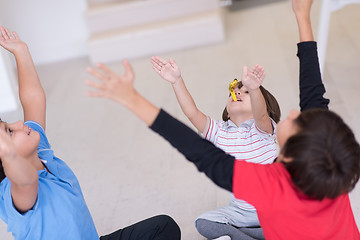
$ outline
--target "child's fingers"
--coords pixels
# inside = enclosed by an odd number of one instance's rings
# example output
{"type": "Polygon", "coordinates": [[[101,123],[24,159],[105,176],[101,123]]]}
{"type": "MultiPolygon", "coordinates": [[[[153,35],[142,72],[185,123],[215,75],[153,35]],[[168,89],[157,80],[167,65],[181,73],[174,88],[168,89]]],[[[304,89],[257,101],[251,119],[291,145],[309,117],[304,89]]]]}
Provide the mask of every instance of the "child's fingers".
{"type": "Polygon", "coordinates": [[[152,65],[154,66],[152,67],[154,71],[160,74],[161,72],[161,67],[157,66],[152,65]]]}
{"type": "Polygon", "coordinates": [[[163,64],[159,61],[154,58],[154,60],[152,57],[151,61],[153,66],[154,65],[160,67],[164,66],[164,64],[163,64]]]}
{"type": "Polygon", "coordinates": [[[87,94],[87,96],[92,97],[103,97],[101,98],[105,97],[105,93],[103,92],[98,92],[88,91],[87,94]]]}
{"type": "Polygon", "coordinates": [[[160,64],[160,62],[158,58],[160,57],[157,56],[152,56],[151,58],[151,62],[156,64],[160,64]]]}
{"type": "Polygon", "coordinates": [[[104,64],[102,63],[96,63],[96,66],[106,74],[102,74],[105,76],[107,76],[106,80],[107,79],[111,76],[115,75],[115,73],[109,68],[104,64]]]}
{"type": "Polygon", "coordinates": [[[8,39],[9,39],[6,33],[5,28],[1,26],[0,29],[1,34],[2,36],[5,40],[8,39]]]}
{"type": "Polygon", "coordinates": [[[14,39],[20,39],[17,33],[17,32],[14,31],[12,32],[14,37],[16,38],[14,39]]]}
{"type": "Polygon", "coordinates": [[[254,72],[256,70],[259,65],[257,64],[255,64],[252,69],[254,72]]]}
{"type": "Polygon", "coordinates": [[[102,73],[93,68],[89,67],[88,68],[87,66],[86,71],[92,75],[96,78],[104,82],[109,80],[109,76],[106,76],[102,73]]]}
{"type": "Polygon", "coordinates": [[[264,71],[260,77],[259,77],[262,82],[265,78],[266,76],[266,73],[264,71]]]}
{"type": "Polygon", "coordinates": [[[13,39],[14,38],[11,33],[6,27],[5,29],[7,36],[8,34],[9,39],[13,39]]]}
{"type": "Polygon", "coordinates": [[[101,90],[105,90],[105,88],[104,84],[97,83],[89,80],[87,80],[89,79],[85,80],[85,84],[93,88],[101,90]]]}
{"type": "Polygon", "coordinates": [[[265,71],[260,71],[256,73],[256,75],[259,79],[260,78],[265,74],[265,71]]]}
{"type": "Polygon", "coordinates": [[[262,78],[262,77],[265,73],[265,72],[264,68],[257,64],[254,68],[253,74],[254,73],[258,78],[262,78]]]}
{"type": "Polygon", "coordinates": [[[160,69],[164,67],[164,65],[158,62],[154,61],[152,61],[152,66],[157,68],[160,69]]]}
{"type": "Polygon", "coordinates": [[[131,65],[126,58],[123,62],[123,64],[125,71],[124,77],[132,79],[133,77],[134,79],[134,73],[133,69],[131,65]]]}
{"type": "Polygon", "coordinates": [[[152,56],[151,58],[151,62],[154,63],[156,63],[157,65],[158,60],[157,62],[156,56],[152,56]]]}
{"type": "Polygon", "coordinates": [[[175,66],[177,66],[176,62],[170,57],[169,60],[170,64],[174,67],[175,66]]]}
{"type": "Polygon", "coordinates": [[[257,64],[253,67],[253,71],[251,71],[257,74],[260,72],[261,72],[262,68],[263,69],[260,65],[257,64]]]}
{"type": "Polygon", "coordinates": [[[157,61],[162,64],[165,65],[168,63],[166,60],[158,56],[155,57],[156,61],[157,61]]]}
{"type": "Polygon", "coordinates": [[[253,80],[254,80],[258,79],[257,75],[253,73],[249,72],[251,73],[248,73],[248,77],[253,80]]]}

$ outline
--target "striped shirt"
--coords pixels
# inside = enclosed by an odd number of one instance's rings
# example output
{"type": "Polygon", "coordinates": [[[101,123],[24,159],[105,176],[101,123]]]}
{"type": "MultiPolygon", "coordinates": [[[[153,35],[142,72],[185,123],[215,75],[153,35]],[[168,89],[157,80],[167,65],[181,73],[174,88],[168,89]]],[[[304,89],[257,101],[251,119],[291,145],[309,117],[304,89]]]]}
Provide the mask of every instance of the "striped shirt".
{"type": "MultiPolygon", "coordinates": [[[[238,127],[230,120],[226,121],[217,121],[208,117],[206,126],[204,131],[202,134],[205,139],[213,143],[213,144],[227,153],[235,157],[236,160],[240,161],[244,161],[262,164],[266,164],[273,163],[278,154],[278,147],[276,139],[276,124],[272,119],[272,123],[274,130],[273,134],[266,133],[258,128],[255,124],[255,120],[251,119],[244,122],[238,127]]],[[[240,199],[236,199],[233,195],[231,200],[240,208],[248,210],[256,210],[253,206],[249,204],[245,201],[240,199]]]]}

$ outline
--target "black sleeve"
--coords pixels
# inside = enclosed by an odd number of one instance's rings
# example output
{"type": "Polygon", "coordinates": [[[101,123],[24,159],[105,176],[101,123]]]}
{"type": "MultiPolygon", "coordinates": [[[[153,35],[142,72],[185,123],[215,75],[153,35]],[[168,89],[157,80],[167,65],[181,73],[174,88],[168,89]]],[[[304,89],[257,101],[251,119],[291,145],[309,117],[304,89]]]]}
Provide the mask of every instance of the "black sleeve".
{"type": "Polygon", "coordinates": [[[298,51],[297,55],[299,59],[300,63],[299,79],[300,91],[300,107],[301,111],[313,108],[323,108],[328,109],[329,100],[323,97],[323,95],[325,92],[325,88],[322,81],[319,65],[318,55],[317,50],[317,46],[316,42],[310,41],[312,42],[302,42],[298,43],[298,51]]]}
{"type": "Polygon", "coordinates": [[[162,109],[150,128],[164,138],[190,161],[194,163],[199,171],[205,173],[214,183],[223,188],[232,192],[233,169],[234,163],[234,157],[225,153],[225,152],[215,146],[210,142],[202,138],[191,129],[168,114],[164,111],[162,109]]]}

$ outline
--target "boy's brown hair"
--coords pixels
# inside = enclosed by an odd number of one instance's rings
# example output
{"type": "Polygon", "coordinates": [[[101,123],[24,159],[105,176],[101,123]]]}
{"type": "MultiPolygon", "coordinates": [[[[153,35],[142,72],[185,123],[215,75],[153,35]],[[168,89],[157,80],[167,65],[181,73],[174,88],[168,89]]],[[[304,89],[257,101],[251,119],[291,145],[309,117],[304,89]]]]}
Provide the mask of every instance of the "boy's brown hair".
{"type": "MultiPolygon", "coordinates": [[[[270,118],[274,120],[277,124],[280,121],[281,113],[279,105],[275,97],[268,91],[262,86],[260,86],[260,90],[265,99],[267,111],[270,118]]],[[[229,120],[228,113],[226,107],[226,105],[222,115],[223,122],[229,120]]],[[[240,81],[237,86],[240,89],[243,85],[241,81],[240,81]]]]}
{"type": "Polygon", "coordinates": [[[298,133],[288,139],[281,152],[284,157],[292,158],[291,162],[283,163],[290,174],[293,182],[303,193],[312,198],[319,200],[326,198],[335,198],[342,194],[350,192],[355,187],[360,175],[360,147],[352,131],[338,115],[331,111],[323,109],[315,109],[302,112],[294,122],[299,129],[298,133]]]}

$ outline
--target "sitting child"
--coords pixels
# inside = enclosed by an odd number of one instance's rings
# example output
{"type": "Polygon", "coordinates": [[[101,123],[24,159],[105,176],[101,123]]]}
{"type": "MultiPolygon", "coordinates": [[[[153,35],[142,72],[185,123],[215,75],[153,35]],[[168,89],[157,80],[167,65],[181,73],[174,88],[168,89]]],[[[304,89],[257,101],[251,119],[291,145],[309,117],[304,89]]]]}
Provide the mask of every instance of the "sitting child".
{"type": "MultiPolygon", "coordinates": [[[[9,124],[0,120],[0,217],[7,225],[7,230],[12,233],[15,239],[47,240],[52,239],[64,240],[73,239],[99,240],[98,234],[82,193],[79,182],[70,168],[61,160],[55,156],[45,133],[46,123],[46,97],[35,69],[28,47],[18,36],[14,31],[12,35],[7,28],[0,27],[0,45],[15,55],[17,65],[19,86],[19,95],[23,110],[25,123],[21,121],[9,124]]],[[[180,239],[180,229],[173,219],[165,215],[159,215],[145,220],[100,238],[101,240],[160,239],[164,240],[173,239],[180,239]]]]}
{"type": "MultiPolygon", "coordinates": [[[[227,103],[222,115],[222,121],[217,121],[207,116],[198,109],[192,97],[186,87],[178,66],[173,59],[170,58],[169,62],[159,57],[152,57],[151,61],[154,69],[162,78],[171,83],[182,110],[187,117],[204,137],[218,147],[234,157],[239,161],[245,161],[254,163],[265,164],[273,163],[277,156],[278,152],[278,147],[276,141],[276,124],[280,119],[280,109],[275,97],[261,85],[265,77],[265,71],[261,66],[256,65],[250,70],[244,65],[242,79],[240,82],[234,81],[234,86],[233,93],[228,96],[227,103]]],[[[260,227],[255,207],[244,200],[236,199],[232,194],[230,204],[211,211],[206,212],[199,216],[195,223],[197,229],[200,234],[209,239],[214,239],[223,236],[230,236],[234,238],[241,238],[241,233],[237,229],[241,227],[260,227]]]]}

